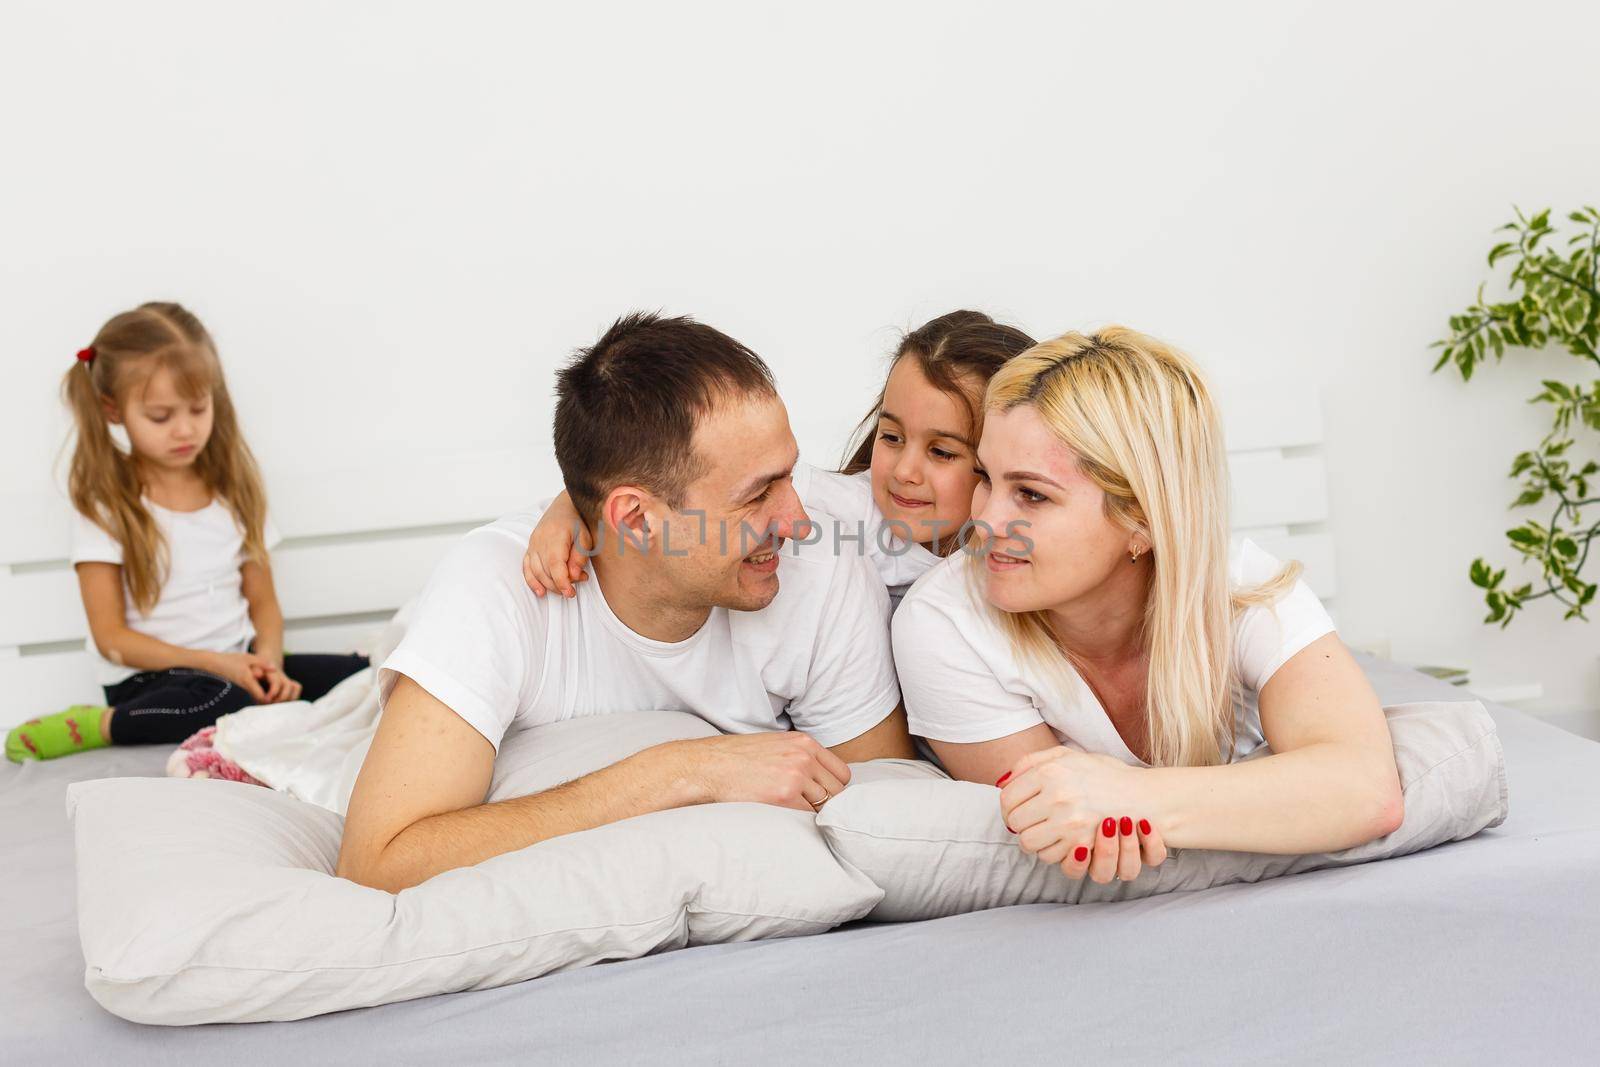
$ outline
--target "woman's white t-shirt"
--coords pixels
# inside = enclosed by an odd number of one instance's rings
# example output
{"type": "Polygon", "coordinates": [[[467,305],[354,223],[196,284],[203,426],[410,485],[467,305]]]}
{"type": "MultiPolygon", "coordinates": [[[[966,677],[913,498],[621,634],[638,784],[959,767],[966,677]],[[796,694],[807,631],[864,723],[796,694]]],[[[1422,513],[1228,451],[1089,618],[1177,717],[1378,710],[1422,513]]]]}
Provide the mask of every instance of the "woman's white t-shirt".
{"type": "MultiPolygon", "coordinates": [[[[178,647],[217,652],[244,652],[255,635],[248,604],[242,592],[243,534],[227,506],[215,498],[205,507],[188,513],[170,510],[145,499],[144,503],[167,543],[170,565],[158,599],[148,614],[138,612],[124,586],[125,624],[133,630],[178,647]]],[[[100,562],[122,564],[123,547],[97,523],[74,510],[70,563],[100,562]]],[[[97,683],[110,687],[139,671],[115,664],[93,652],[97,683]]],[[[269,552],[281,539],[269,516],[262,532],[269,552]]]]}
{"type": "MultiPolygon", "coordinates": [[[[930,572],[911,589],[893,620],[894,652],[911,733],[935,740],[962,743],[991,741],[1046,723],[1063,745],[1143,765],[1127,746],[1088,685],[1068,664],[1062,663],[1061,683],[1047,677],[1036,664],[1020,660],[965,568],[982,565],[982,559],[958,552],[930,572]]],[[[1235,699],[1234,759],[1240,759],[1264,743],[1259,710],[1259,692],[1282,665],[1316,639],[1335,630],[1331,617],[1304,581],[1299,581],[1272,605],[1248,607],[1235,618],[1233,660],[1242,686],[1235,699]]],[[[1254,587],[1274,578],[1282,563],[1247,539],[1230,554],[1230,578],[1235,588],[1254,587]]]]}
{"type": "Polygon", "coordinates": [[[822,530],[822,536],[840,551],[856,551],[868,558],[888,589],[892,612],[910,586],[939,563],[942,559],[923,545],[897,536],[894,527],[889,526],[872,496],[870,470],[848,475],[822,469],[803,462],[797,465],[792,476],[794,487],[803,504],[832,516],[838,528],[822,530]]]}

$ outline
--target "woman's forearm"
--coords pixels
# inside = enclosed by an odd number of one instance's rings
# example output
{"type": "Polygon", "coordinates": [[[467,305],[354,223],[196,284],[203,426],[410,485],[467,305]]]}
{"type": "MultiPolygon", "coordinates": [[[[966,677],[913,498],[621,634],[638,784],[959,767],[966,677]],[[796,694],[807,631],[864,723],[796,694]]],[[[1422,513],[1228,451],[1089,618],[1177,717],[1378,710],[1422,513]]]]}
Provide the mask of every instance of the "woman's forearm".
{"type": "Polygon", "coordinates": [[[1391,749],[1343,742],[1321,742],[1286,752],[1223,766],[1155,769],[1141,772],[1150,775],[1155,810],[1152,815],[1170,847],[1294,854],[1334,851],[1358,845],[1392,832],[1403,818],[1403,800],[1391,749]]]}

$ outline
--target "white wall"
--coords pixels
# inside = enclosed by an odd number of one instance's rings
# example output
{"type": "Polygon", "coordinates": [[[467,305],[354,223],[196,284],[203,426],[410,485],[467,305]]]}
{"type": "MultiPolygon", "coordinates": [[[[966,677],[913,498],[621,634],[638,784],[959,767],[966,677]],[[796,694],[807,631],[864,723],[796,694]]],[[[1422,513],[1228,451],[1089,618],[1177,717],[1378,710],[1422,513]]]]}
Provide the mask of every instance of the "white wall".
{"type": "Polygon", "coordinates": [[[301,4],[49,3],[9,3],[0,15],[0,361],[0,498],[47,488],[64,426],[52,390],[105,316],[147,298],[179,298],[201,313],[219,339],[248,433],[274,479],[375,455],[510,445],[547,455],[552,368],[620,311],[639,306],[691,312],[749,342],[775,366],[807,456],[831,460],[873,394],[896,329],[955,306],[981,306],[1041,334],[1119,320],[1179,342],[1206,362],[1230,395],[1259,377],[1324,396],[1344,632],[1354,642],[1387,640],[1396,656],[1469,662],[1479,673],[1543,681],[1549,709],[1600,707],[1600,624],[1563,624],[1541,609],[1503,633],[1485,628],[1465,567],[1474,554],[1502,552],[1509,457],[1538,438],[1540,413],[1519,403],[1540,376],[1579,370],[1568,357],[1518,357],[1469,385],[1430,375],[1427,345],[1483,278],[1482,255],[1511,205],[1568,207],[1600,199],[1600,144],[1592,122],[1600,79],[1579,52],[1600,35],[1595,4],[905,5],[753,5],[301,4]]]}

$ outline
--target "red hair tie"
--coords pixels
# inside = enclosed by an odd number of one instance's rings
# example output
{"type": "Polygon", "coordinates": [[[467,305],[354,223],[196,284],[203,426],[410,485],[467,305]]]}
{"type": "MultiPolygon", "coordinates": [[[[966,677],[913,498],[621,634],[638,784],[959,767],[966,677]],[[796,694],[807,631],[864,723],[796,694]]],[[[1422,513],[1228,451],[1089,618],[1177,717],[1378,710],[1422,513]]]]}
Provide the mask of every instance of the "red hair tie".
{"type": "Polygon", "coordinates": [[[87,347],[80,350],[75,354],[78,361],[86,363],[91,363],[94,359],[96,354],[93,347],[87,347]]]}

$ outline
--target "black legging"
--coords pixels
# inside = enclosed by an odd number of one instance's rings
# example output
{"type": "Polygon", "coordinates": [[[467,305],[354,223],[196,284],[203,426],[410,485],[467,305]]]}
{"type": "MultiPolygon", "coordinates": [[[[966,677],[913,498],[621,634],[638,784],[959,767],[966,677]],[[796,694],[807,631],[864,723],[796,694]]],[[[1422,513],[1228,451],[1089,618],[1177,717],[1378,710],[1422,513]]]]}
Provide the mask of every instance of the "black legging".
{"type": "MultiPolygon", "coordinates": [[[[138,673],[104,690],[108,704],[115,710],[110,721],[111,742],[119,745],[181,742],[224,715],[258,703],[248,691],[219,676],[189,667],[138,673]]],[[[293,654],[284,656],[284,673],[302,685],[301,700],[317,700],[345,678],[370,665],[367,657],[357,655],[293,654]]]]}

